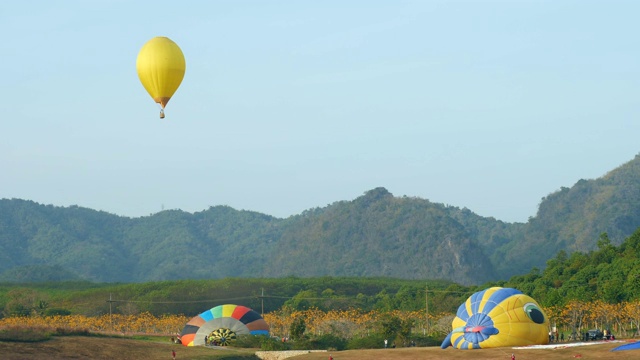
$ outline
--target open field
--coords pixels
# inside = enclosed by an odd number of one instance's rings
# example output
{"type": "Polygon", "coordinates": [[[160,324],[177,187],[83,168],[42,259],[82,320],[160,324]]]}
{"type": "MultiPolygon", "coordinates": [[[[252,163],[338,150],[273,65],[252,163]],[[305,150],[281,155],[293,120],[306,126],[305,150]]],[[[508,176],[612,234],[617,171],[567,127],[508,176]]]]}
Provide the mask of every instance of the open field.
{"type": "MultiPolygon", "coordinates": [[[[66,359],[171,359],[171,350],[175,348],[178,360],[201,359],[255,359],[253,350],[217,350],[200,347],[185,347],[167,342],[112,338],[73,336],[71,337],[56,337],[48,341],[32,343],[0,342],[0,353],[2,358],[14,360],[49,359],[55,360],[66,359]]],[[[603,343],[596,345],[550,349],[516,349],[506,348],[465,351],[452,349],[443,350],[438,347],[335,351],[331,353],[335,360],[380,359],[418,359],[423,360],[452,359],[487,360],[502,359],[509,360],[512,351],[518,360],[613,359],[628,360],[640,358],[640,350],[610,352],[611,349],[623,343],[603,343]]],[[[328,360],[328,353],[312,353],[291,358],[297,360],[328,360]]]]}
{"type": "Polygon", "coordinates": [[[221,358],[232,359],[232,357],[223,357],[219,356],[237,354],[237,358],[256,359],[258,358],[251,356],[256,351],[246,350],[217,350],[201,347],[187,347],[180,345],[172,345],[170,341],[162,342],[102,337],[70,336],[66,337],[55,337],[51,340],[37,343],[11,342],[0,341],[0,357],[4,359],[17,360],[25,360],[42,359],[50,360],[73,359],[122,360],[171,359],[171,351],[176,350],[176,360],[195,359],[201,360],[221,358]]]}

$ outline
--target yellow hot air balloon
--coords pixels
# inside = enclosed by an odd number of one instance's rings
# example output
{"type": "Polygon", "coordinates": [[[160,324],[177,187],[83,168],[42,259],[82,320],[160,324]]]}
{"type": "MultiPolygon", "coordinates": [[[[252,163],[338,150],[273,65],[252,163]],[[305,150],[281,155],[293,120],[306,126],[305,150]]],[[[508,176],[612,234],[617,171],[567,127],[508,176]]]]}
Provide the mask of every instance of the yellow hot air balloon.
{"type": "Polygon", "coordinates": [[[549,340],[548,332],[549,328],[549,319],[535,300],[515,288],[492,287],[472,294],[458,309],[457,314],[452,323],[452,332],[446,337],[441,346],[444,350],[450,346],[459,349],[479,349],[501,347],[526,346],[547,344],[549,340]]]}
{"type": "Polygon", "coordinates": [[[167,37],[155,37],[147,42],[141,49],[138,55],[136,63],[137,73],[142,84],[154,101],[161,105],[160,118],[164,118],[164,109],[168,102],[180,85],[185,74],[186,64],[184,56],[178,45],[167,37]]]}

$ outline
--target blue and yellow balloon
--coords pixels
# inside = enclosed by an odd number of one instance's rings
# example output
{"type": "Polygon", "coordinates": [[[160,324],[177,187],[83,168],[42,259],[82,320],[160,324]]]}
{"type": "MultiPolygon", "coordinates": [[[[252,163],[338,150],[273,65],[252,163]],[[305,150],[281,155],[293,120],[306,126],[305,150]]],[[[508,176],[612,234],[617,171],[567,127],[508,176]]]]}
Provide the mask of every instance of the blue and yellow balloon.
{"type": "Polygon", "coordinates": [[[536,301],[518,290],[510,288],[493,287],[473,294],[460,306],[452,323],[453,330],[445,339],[441,346],[444,350],[450,346],[460,349],[474,349],[548,344],[549,320],[536,301]]]}
{"type": "Polygon", "coordinates": [[[154,101],[161,105],[160,118],[164,118],[164,111],[165,107],[180,85],[183,79],[186,68],[186,64],[184,56],[179,46],[167,37],[155,37],[147,42],[141,49],[138,55],[136,63],[136,67],[139,78],[142,84],[154,101]]]}

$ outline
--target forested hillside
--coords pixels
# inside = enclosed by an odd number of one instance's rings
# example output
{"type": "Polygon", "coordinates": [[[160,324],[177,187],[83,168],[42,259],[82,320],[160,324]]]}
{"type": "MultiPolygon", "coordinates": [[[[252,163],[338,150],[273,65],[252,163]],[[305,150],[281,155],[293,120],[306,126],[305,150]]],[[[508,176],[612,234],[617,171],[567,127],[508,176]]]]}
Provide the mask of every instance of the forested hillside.
{"type": "Polygon", "coordinates": [[[449,214],[450,209],[440,204],[435,204],[423,199],[409,198],[396,198],[384,188],[376,188],[351,202],[339,202],[322,209],[311,211],[289,219],[270,259],[271,266],[265,269],[265,275],[272,276],[292,275],[305,276],[318,276],[322,275],[343,276],[349,274],[360,276],[386,276],[410,279],[441,278],[466,283],[482,282],[496,277],[493,266],[469,230],[449,214]]]}
{"type": "Polygon", "coordinates": [[[410,197],[395,197],[384,188],[376,188],[351,201],[339,201],[323,208],[309,209],[301,214],[284,219],[249,211],[239,211],[226,206],[216,206],[193,214],[177,210],[164,211],[146,217],[128,218],[76,206],[59,207],[18,199],[0,199],[0,279],[10,281],[78,279],[107,282],[133,282],[180,279],[212,279],[230,277],[337,276],[381,276],[409,279],[446,279],[462,284],[477,284],[527,273],[534,267],[544,268],[546,261],[562,250],[568,252],[594,250],[601,234],[606,232],[612,244],[619,244],[640,225],[640,157],[636,158],[596,180],[579,180],[572,188],[562,188],[542,199],[537,215],[525,223],[512,224],[480,216],[471,211],[410,197]]]}
{"type": "Polygon", "coordinates": [[[503,245],[499,250],[505,254],[503,263],[517,265],[516,272],[506,272],[509,276],[527,272],[534,266],[543,268],[546,260],[552,258],[561,250],[571,253],[575,251],[587,251],[596,249],[598,240],[601,234],[606,233],[612,244],[619,245],[640,226],[640,155],[633,160],[611,171],[602,177],[594,180],[580,180],[570,188],[564,187],[542,199],[536,216],[527,223],[520,239],[514,238],[514,242],[503,245]]]}
{"type": "MultiPolygon", "coordinates": [[[[0,283],[0,316],[67,313],[90,315],[109,313],[111,307],[115,313],[129,314],[148,311],[156,315],[172,313],[194,315],[202,311],[202,307],[219,305],[232,301],[265,312],[272,312],[286,306],[290,309],[302,310],[315,308],[323,311],[334,310],[358,309],[362,311],[425,311],[425,301],[429,302],[429,313],[455,312],[459,304],[474,292],[493,286],[517,288],[535,299],[548,310],[566,308],[577,302],[588,308],[589,304],[619,304],[638,302],[640,291],[640,228],[619,246],[613,245],[605,234],[598,239],[597,249],[589,252],[575,252],[569,255],[563,250],[547,261],[545,270],[533,269],[528,273],[503,280],[472,286],[463,286],[447,281],[412,280],[378,277],[296,277],[274,278],[229,278],[210,280],[184,280],[121,284],[94,283],[83,281],[53,281],[29,284],[19,283],[0,283]]],[[[637,304],[633,313],[638,312],[637,304]]]]}

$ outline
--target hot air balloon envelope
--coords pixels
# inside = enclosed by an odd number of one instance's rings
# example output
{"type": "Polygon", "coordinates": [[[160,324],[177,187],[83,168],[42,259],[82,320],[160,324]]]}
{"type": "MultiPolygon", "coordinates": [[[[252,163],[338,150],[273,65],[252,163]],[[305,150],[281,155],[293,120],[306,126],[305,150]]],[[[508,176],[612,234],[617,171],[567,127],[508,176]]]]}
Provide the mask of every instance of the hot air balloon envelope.
{"type": "Polygon", "coordinates": [[[167,37],[155,37],[147,42],[141,49],[138,55],[136,63],[136,67],[139,79],[144,87],[155,102],[160,104],[163,110],[182,82],[186,68],[186,64],[184,56],[178,45],[167,37]]]}
{"type": "Polygon", "coordinates": [[[440,347],[444,349],[450,346],[460,349],[472,349],[536,345],[547,344],[549,340],[548,332],[549,328],[548,318],[536,301],[518,290],[510,288],[493,287],[473,294],[460,306],[452,323],[453,330],[446,338],[440,347]]]}
{"type": "Polygon", "coordinates": [[[205,339],[210,339],[218,345],[227,345],[232,341],[236,339],[237,335],[269,335],[269,326],[260,314],[249,308],[238,305],[227,304],[214,307],[206,311],[191,319],[183,329],[180,338],[183,345],[187,346],[206,345],[205,339]]]}
{"type": "Polygon", "coordinates": [[[633,350],[640,350],[640,341],[636,342],[622,345],[615,348],[610,351],[614,351],[633,350]]]}

